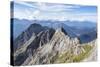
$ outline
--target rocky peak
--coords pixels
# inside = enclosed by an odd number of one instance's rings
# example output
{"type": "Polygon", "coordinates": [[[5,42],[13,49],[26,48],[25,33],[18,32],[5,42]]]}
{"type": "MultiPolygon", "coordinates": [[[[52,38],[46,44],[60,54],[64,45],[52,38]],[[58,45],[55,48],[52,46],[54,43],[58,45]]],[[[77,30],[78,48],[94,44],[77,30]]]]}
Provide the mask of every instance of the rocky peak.
{"type": "Polygon", "coordinates": [[[80,46],[79,41],[77,38],[72,38],[65,34],[64,29],[60,28],[59,28],[55,30],[51,29],[50,29],[43,31],[42,31],[38,34],[37,35],[35,38],[30,41],[30,40],[27,41],[31,43],[27,44],[25,44],[29,46],[26,46],[26,50],[23,50],[24,47],[20,48],[22,49],[22,51],[21,53],[19,53],[20,54],[14,57],[16,57],[15,63],[17,63],[19,61],[20,62],[21,60],[20,59],[18,60],[17,56],[18,57],[20,57],[19,55],[22,54],[23,54],[22,57],[22,58],[24,57],[24,60],[21,62],[21,65],[25,65],[36,64],[42,64],[49,63],[54,59],[52,58],[58,55],[61,55],[65,53],[70,51],[71,53],[76,55],[80,54],[81,50],[82,49],[78,46],[80,46]],[[27,57],[26,57],[23,56],[26,54],[27,57]]]}
{"type": "MultiPolygon", "coordinates": [[[[30,38],[34,36],[35,38],[40,32],[45,31],[50,29],[48,27],[41,26],[40,24],[33,23],[35,24],[32,24],[24,31],[15,39],[13,44],[14,46],[14,52],[22,46],[30,39],[32,39],[30,38]]],[[[52,32],[51,30],[50,33],[51,32],[52,32]]],[[[52,30],[54,29],[51,29],[52,30]]]]}

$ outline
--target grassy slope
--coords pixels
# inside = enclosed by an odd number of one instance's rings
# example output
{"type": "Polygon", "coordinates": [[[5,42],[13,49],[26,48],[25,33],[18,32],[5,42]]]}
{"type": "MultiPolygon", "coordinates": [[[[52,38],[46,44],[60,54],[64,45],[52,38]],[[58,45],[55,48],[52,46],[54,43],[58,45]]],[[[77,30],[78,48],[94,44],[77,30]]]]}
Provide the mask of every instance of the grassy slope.
{"type": "Polygon", "coordinates": [[[89,53],[93,47],[92,47],[89,45],[83,45],[85,46],[81,46],[84,48],[85,52],[83,52],[78,55],[74,55],[70,52],[72,51],[65,52],[67,53],[59,54],[58,56],[58,54],[51,59],[51,63],[64,63],[75,62],[79,62],[85,58],[89,56],[89,53]]]}

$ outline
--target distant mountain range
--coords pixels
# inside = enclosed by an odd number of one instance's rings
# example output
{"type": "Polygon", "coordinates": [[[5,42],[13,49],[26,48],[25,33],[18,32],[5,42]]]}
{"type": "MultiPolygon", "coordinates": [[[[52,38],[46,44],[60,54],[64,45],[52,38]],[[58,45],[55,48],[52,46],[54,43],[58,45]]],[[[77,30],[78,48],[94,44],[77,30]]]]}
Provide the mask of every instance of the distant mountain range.
{"type": "Polygon", "coordinates": [[[15,18],[11,20],[13,20],[13,23],[14,27],[13,25],[14,31],[13,36],[15,40],[22,36],[23,38],[22,34],[26,35],[24,33],[24,32],[29,31],[29,35],[27,36],[31,37],[32,33],[35,32],[37,33],[45,29],[52,28],[55,30],[62,27],[69,36],[73,38],[76,37],[80,38],[82,44],[83,43],[88,42],[95,39],[97,36],[97,28],[95,27],[97,27],[96,23],[91,22],[87,21],[80,22],[78,21],[72,21],[74,22],[70,21],[49,21],[51,20],[45,21],[31,20],[31,21],[24,19],[20,20],[15,18]]]}

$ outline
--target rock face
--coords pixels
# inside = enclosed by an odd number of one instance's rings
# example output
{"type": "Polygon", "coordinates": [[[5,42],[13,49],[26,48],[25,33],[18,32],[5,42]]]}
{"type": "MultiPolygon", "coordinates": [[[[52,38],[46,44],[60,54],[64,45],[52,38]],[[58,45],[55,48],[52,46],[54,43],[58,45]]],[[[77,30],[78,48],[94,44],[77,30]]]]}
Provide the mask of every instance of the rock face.
{"type": "Polygon", "coordinates": [[[14,41],[14,50],[15,52],[18,48],[19,50],[19,46],[20,47],[24,44],[33,36],[35,37],[36,35],[42,31],[47,30],[49,28],[47,27],[42,27],[41,25],[34,23],[35,24],[31,24],[28,29],[27,29],[20,34],[14,41]]]}
{"type": "MultiPolygon", "coordinates": [[[[25,30],[29,32],[24,32],[22,38],[23,39],[25,40],[20,41],[22,40],[20,39],[21,35],[18,37],[19,39],[15,45],[21,45],[17,47],[15,52],[14,55],[14,65],[26,65],[41,64],[59,63],[61,63],[62,58],[61,60],[58,59],[65,55],[66,56],[62,59],[64,59],[68,60],[64,62],[73,62],[73,60],[69,58],[73,55],[77,56],[78,55],[82,53],[83,52],[85,52],[84,48],[82,48],[80,42],[78,38],[73,38],[69,37],[63,28],[59,28],[55,30],[54,29],[45,27],[39,26],[37,30],[33,30],[35,29],[31,27],[34,27],[34,25],[30,25],[32,26],[27,29],[29,30],[25,30]],[[28,35],[28,33],[31,33],[30,36],[26,36],[25,35],[28,35]],[[24,38],[23,38],[25,36],[25,39],[24,38]]],[[[37,29],[37,25],[35,25],[36,27],[37,29]]]]}

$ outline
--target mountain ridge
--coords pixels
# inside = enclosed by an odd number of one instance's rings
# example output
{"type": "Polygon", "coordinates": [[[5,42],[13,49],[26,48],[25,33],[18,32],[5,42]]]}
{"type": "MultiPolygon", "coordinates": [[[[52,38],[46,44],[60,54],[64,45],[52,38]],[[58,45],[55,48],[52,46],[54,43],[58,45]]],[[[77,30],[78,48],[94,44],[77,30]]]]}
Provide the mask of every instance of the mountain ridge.
{"type": "MultiPolygon", "coordinates": [[[[22,58],[24,62],[25,61],[24,63],[23,61],[23,64],[26,64],[27,60],[29,62],[29,61],[28,60],[30,56],[31,59],[32,55],[35,59],[37,56],[37,55],[41,57],[37,57],[39,58],[36,60],[31,60],[30,62],[33,61],[35,62],[31,64],[33,64],[46,63],[47,62],[48,63],[51,61],[48,61],[49,59],[50,58],[44,58],[44,60],[46,59],[46,61],[41,61],[40,59],[43,57],[46,57],[44,56],[48,57],[49,54],[51,54],[53,55],[50,56],[52,57],[54,55],[62,53],[65,51],[66,51],[70,50],[72,46],[74,46],[74,43],[73,44],[73,45],[72,45],[68,44],[68,41],[70,42],[70,37],[65,35],[61,30],[60,28],[58,29],[57,29],[51,39],[52,40],[50,40],[45,43],[45,42],[42,44],[40,43],[43,39],[42,40],[40,34],[41,35],[43,36],[44,34],[45,33],[41,34],[41,33],[36,36],[39,36],[40,38],[39,37],[40,41],[38,40],[37,39],[37,38],[34,39],[31,44],[28,45],[25,51],[23,51],[23,52],[16,55],[15,54],[16,59],[20,57],[20,54],[23,54],[23,53],[26,54],[27,57],[24,58],[26,59],[22,58]],[[67,43],[67,44],[62,43],[64,42],[67,43]],[[39,55],[38,53],[39,51],[39,55]],[[37,61],[38,59],[39,61],[37,61]],[[39,62],[40,60],[41,62],[39,62]],[[52,53],[55,53],[53,54],[52,53]]],[[[15,59],[16,64],[19,65],[19,62],[17,62],[18,60],[16,61],[15,59]]],[[[78,40],[76,39],[75,39],[76,43],[75,41],[76,44],[78,40]]],[[[21,60],[22,62],[22,60],[19,59],[19,60],[22,64],[21,60]]],[[[45,38],[46,36],[47,35],[44,36],[45,38]]],[[[47,37],[46,40],[48,40],[47,37]]],[[[82,51],[77,51],[80,52],[82,51]]],[[[21,55],[23,56],[25,55],[21,55]]],[[[76,53],[77,55],[77,52],[76,53]]]]}
{"type": "MultiPolygon", "coordinates": [[[[35,23],[35,24],[30,25],[30,26],[26,31],[28,32],[24,32],[24,34],[31,33],[29,39],[24,41],[26,42],[24,44],[22,41],[23,44],[20,44],[21,43],[20,39],[17,40],[20,40],[16,42],[19,42],[15,45],[18,45],[19,44],[21,45],[19,46],[18,46],[14,53],[14,65],[26,65],[41,64],[57,63],[65,62],[63,61],[70,62],[74,62],[74,59],[70,58],[72,56],[76,56],[80,55],[80,54],[85,52],[85,50],[82,46],[85,46],[82,44],[81,46],[80,40],[80,39],[76,37],[74,38],[70,37],[63,27],[61,26],[56,29],[50,28],[49,28],[45,26],[44,27],[40,25],[35,23]],[[63,57],[67,59],[60,61],[62,60],[58,60],[65,54],[69,54],[67,55],[69,56],[63,57]],[[37,29],[35,30],[36,32],[34,32],[35,27],[36,25],[36,29],[37,27],[41,30],[40,31],[38,30],[37,32],[37,29]],[[30,33],[29,31],[30,29],[30,33]]],[[[28,37],[25,35],[23,35],[23,37],[28,37]]]]}

